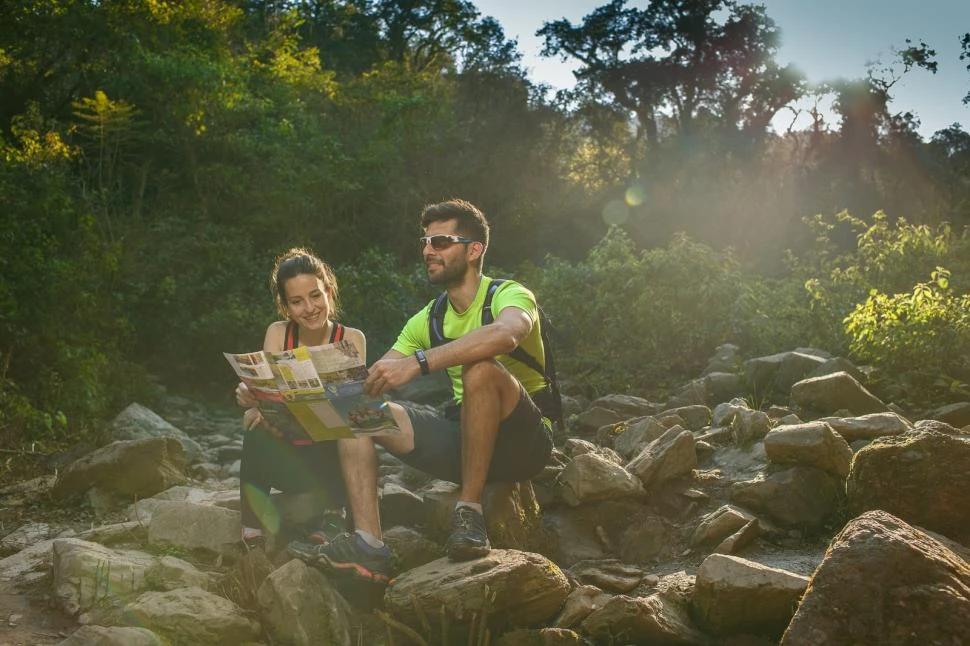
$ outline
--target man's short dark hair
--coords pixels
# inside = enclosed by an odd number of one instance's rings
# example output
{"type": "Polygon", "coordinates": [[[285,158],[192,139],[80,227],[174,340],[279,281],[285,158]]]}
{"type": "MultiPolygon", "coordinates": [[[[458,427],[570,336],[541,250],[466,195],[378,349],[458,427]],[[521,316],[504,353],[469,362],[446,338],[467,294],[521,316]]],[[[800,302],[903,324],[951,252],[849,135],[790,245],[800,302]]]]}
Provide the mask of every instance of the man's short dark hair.
{"type": "Polygon", "coordinates": [[[461,199],[452,199],[450,200],[425,206],[421,215],[421,225],[423,229],[433,222],[455,220],[457,233],[463,236],[482,243],[487,250],[489,242],[490,229],[487,219],[479,209],[468,201],[461,199]]]}

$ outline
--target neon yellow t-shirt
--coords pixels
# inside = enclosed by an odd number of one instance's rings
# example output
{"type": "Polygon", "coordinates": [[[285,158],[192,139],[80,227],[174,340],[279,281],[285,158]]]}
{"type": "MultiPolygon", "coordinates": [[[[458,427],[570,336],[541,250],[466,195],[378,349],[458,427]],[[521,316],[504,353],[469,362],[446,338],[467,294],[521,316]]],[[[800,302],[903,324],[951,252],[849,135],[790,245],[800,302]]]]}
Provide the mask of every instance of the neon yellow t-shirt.
{"type": "MultiPolygon", "coordinates": [[[[513,280],[505,280],[494,292],[492,300],[492,311],[495,319],[505,307],[516,307],[526,312],[533,322],[532,330],[519,346],[544,367],[545,357],[542,343],[537,304],[533,292],[513,280]]],[[[467,309],[461,313],[456,312],[448,300],[443,325],[444,336],[449,339],[456,339],[480,327],[482,309],[490,278],[483,276],[475,297],[467,309]]],[[[434,301],[429,304],[407,321],[392,349],[406,356],[412,355],[419,349],[428,350],[431,346],[429,327],[429,317],[434,301]]],[[[495,358],[532,394],[547,386],[544,376],[523,363],[506,355],[500,355],[495,358]]],[[[462,401],[461,365],[447,368],[452,384],[455,402],[462,401]]]]}

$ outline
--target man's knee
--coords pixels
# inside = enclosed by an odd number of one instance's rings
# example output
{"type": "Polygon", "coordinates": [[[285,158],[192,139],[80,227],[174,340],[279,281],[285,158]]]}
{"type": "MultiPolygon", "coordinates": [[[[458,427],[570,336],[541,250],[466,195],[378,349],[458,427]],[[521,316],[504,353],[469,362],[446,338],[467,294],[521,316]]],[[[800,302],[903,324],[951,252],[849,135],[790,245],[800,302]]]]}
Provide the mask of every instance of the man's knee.
{"type": "Polygon", "coordinates": [[[462,381],[463,389],[466,393],[471,389],[477,389],[488,384],[500,384],[502,380],[509,379],[510,375],[505,370],[498,362],[493,359],[489,359],[469,364],[462,366],[462,381]]]}

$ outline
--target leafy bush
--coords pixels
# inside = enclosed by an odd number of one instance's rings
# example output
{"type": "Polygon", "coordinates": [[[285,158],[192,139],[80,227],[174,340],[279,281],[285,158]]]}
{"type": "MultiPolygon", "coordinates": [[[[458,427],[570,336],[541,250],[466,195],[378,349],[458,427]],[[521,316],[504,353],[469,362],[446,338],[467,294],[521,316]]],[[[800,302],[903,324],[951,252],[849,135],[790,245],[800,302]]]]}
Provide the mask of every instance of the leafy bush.
{"type": "Polygon", "coordinates": [[[950,272],[941,267],[932,272],[930,281],[916,284],[911,292],[888,294],[875,290],[845,318],[846,331],[852,338],[851,348],[854,356],[871,363],[879,369],[883,381],[905,386],[904,390],[913,404],[939,401],[957,395],[964,397],[970,395],[970,388],[966,382],[970,380],[970,294],[955,295],[950,285],[950,272]]]}
{"type": "Polygon", "coordinates": [[[590,252],[586,260],[575,264],[551,257],[545,270],[537,271],[536,293],[554,323],[560,371],[589,395],[611,392],[647,393],[694,377],[718,344],[728,339],[731,305],[738,297],[742,283],[737,265],[728,253],[716,252],[681,235],[664,248],[637,253],[627,234],[615,227],[590,252]]]}

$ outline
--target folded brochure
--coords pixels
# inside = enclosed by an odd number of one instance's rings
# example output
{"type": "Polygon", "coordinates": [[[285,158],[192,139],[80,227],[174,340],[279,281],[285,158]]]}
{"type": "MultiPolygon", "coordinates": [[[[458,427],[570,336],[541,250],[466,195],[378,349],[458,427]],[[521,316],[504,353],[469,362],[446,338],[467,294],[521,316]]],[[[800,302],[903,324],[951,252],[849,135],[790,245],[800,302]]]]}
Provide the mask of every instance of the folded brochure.
{"type": "Polygon", "coordinates": [[[245,382],[257,400],[264,420],[288,438],[297,441],[320,441],[398,431],[385,399],[363,393],[363,383],[367,376],[367,369],[355,346],[346,339],[332,344],[311,347],[303,346],[279,352],[260,351],[240,354],[223,353],[241,380],[245,382]]]}

